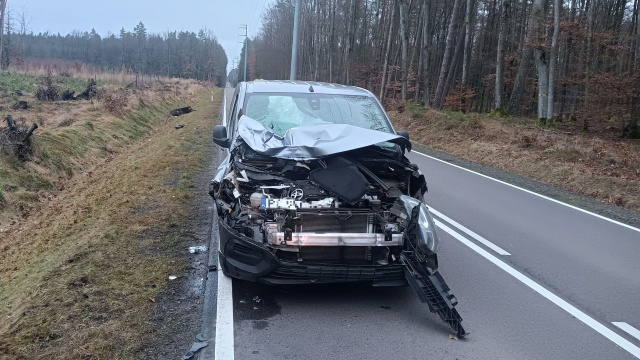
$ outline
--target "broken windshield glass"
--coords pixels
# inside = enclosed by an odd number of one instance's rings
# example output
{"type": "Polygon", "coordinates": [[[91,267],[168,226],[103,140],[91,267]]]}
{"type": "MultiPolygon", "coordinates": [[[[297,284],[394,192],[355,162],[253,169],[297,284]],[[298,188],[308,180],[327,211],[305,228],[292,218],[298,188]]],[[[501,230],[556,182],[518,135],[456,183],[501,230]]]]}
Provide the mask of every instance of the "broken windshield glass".
{"type": "Polygon", "coordinates": [[[322,94],[276,93],[255,93],[248,96],[245,115],[254,119],[277,135],[283,136],[290,128],[326,124],[345,124],[367,129],[391,133],[393,132],[382,110],[374,98],[367,96],[322,94]]]}
{"type": "Polygon", "coordinates": [[[387,143],[391,146],[398,144],[406,148],[410,147],[409,141],[405,138],[394,133],[378,131],[345,124],[322,123],[311,126],[296,126],[289,129],[279,136],[274,130],[266,127],[263,123],[243,114],[238,123],[238,134],[247,145],[257,152],[270,156],[299,160],[318,158],[346,151],[387,143]]]}

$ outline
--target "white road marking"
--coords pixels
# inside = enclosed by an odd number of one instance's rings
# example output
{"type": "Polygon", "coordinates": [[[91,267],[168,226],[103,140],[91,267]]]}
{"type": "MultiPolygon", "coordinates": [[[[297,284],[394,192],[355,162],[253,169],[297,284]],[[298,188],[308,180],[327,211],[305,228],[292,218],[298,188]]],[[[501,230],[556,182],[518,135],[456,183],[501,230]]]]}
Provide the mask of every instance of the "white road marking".
{"type": "Polygon", "coordinates": [[[507,256],[511,254],[488,240],[455,221],[436,210],[433,207],[429,206],[429,211],[436,215],[438,217],[452,225],[468,235],[472,237],[476,240],[494,251],[500,255],[507,256]]]}
{"type": "MultiPolygon", "coordinates": [[[[218,265],[218,280],[217,303],[216,329],[215,344],[215,359],[222,360],[234,360],[234,334],[233,311],[232,279],[224,275],[220,262],[218,265]]],[[[220,244],[218,239],[218,253],[220,244]]]]}
{"type": "Polygon", "coordinates": [[[555,304],[562,309],[628,352],[640,360],[640,348],[635,345],[588,315],[567,302],[537,283],[504,262],[498,258],[458,233],[439,221],[435,220],[436,226],[448,233],[453,237],[485,258],[518,280],[555,304]]]}
{"type": "Polygon", "coordinates": [[[639,340],[640,340],[640,330],[639,330],[628,324],[624,322],[613,322],[611,323],[629,334],[639,340]]]}
{"type": "Polygon", "coordinates": [[[600,215],[580,208],[563,202],[546,196],[514,185],[494,178],[445,161],[432,156],[421,153],[417,151],[412,151],[412,152],[435,160],[463,170],[477,175],[497,182],[525,192],[570,208],[593,216],[627,228],[635,231],[640,232],[640,228],[637,228],[632,226],[600,215]]]}
{"type": "MultiPolygon", "coordinates": [[[[220,263],[218,263],[218,279],[217,302],[216,327],[215,346],[215,359],[222,360],[234,360],[234,334],[233,311],[232,279],[224,274],[220,263]]],[[[223,89],[223,116],[222,123],[225,127],[227,123],[227,97],[223,89]]],[[[218,254],[220,251],[220,243],[218,238],[218,254]]],[[[214,221],[218,220],[214,216],[214,221]]]]}
{"type": "Polygon", "coordinates": [[[223,114],[222,125],[225,126],[227,125],[227,101],[226,99],[227,97],[224,90],[223,91],[223,100],[224,98],[223,105],[223,114]]]}

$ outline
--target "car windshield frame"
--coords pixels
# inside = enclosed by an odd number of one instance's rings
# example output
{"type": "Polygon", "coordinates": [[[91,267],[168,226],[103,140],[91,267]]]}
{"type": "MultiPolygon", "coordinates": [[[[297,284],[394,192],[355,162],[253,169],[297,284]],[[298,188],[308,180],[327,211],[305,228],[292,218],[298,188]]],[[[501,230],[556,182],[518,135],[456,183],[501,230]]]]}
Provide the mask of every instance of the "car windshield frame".
{"type": "Polygon", "coordinates": [[[287,92],[255,92],[246,94],[243,106],[243,114],[259,122],[280,137],[291,128],[302,127],[324,124],[345,124],[388,133],[395,134],[395,131],[384,110],[374,96],[364,94],[317,93],[287,92]],[[362,109],[359,117],[354,117],[354,111],[358,112],[358,108],[362,109]],[[281,113],[276,115],[272,112],[276,109],[281,113]],[[366,119],[367,115],[376,119],[366,119]],[[259,98],[262,103],[255,103],[259,98]],[[357,104],[358,100],[365,103],[357,104]],[[277,123],[273,120],[278,117],[277,123]]]}

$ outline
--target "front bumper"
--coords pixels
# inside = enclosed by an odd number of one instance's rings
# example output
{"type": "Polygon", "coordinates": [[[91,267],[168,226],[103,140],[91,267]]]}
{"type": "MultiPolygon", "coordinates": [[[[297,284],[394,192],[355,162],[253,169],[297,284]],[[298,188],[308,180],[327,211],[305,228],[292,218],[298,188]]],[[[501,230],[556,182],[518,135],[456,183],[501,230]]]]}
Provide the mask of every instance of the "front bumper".
{"type": "Polygon", "coordinates": [[[374,286],[384,287],[395,286],[407,286],[407,282],[404,273],[403,265],[369,265],[303,264],[280,260],[269,250],[257,244],[250,239],[231,228],[223,221],[219,221],[220,245],[219,260],[224,273],[234,278],[271,285],[290,285],[340,283],[368,283],[374,286]]]}

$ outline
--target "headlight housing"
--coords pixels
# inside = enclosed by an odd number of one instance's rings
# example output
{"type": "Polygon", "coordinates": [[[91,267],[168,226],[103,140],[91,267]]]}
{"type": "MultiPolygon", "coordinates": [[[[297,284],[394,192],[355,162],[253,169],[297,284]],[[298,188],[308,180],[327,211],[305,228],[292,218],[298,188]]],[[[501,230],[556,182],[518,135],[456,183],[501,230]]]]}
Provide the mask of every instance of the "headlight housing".
{"type": "Polygon", "coordinates": [[[408,225],[408,232],[414,234],[418,249],[427,254],[436,254],[439,248],[439,240],[435,228],[435,224],[429,211],[425,204],[419,200],[409,196],[403,195],[399,198],[403,204],[406,212],[411,220],[408,225]]]}

